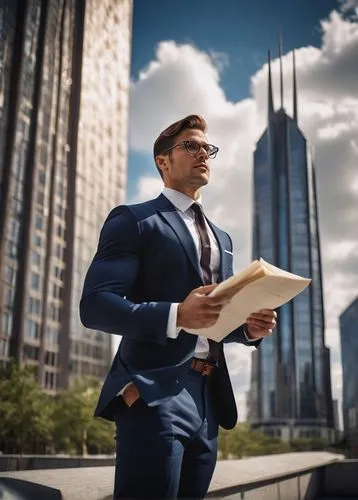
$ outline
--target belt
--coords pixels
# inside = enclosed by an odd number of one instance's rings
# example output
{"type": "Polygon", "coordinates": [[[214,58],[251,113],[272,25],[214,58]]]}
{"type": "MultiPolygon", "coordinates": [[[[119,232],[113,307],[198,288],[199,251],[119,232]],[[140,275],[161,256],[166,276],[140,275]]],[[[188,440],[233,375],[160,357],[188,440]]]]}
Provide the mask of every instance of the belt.
{"type": "MultiPolygon", "coordinates": [[[[208,376],[212,373],[216,366],[204,359],[193,358],[191,365],[192,369],[198,372],[203,376],[208,376]]],[[[137,388],[132,381],[125,389],[122,395],[124,401],[127,406],[130,407],[140,398],[140,394],[137,388]]]]}
{"type": "Polygon", "coordinates": [[[199,373],[204,376],[209,376],[213,371],[216,367],[216,366],[207,360],[203,359],[201,359],[193,358],[191,365],[191,368],[199,373]]]}

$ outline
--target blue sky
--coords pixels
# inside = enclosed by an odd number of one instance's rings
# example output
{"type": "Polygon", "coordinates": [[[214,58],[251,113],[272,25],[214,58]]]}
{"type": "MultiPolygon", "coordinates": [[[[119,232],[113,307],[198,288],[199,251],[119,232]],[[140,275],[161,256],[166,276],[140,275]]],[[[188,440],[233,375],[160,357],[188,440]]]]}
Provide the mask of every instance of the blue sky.
{"type": "Polygon", "coordinates": [[[252,2],[236,0],[183,0],[179,2],[172,0],[162,0],[142,1],[138,0],[134,2],[133,19],[132,63],[131,72],[132,78],[136,78],[139,72],[154,57],[156,44],[163,40],[174,40],[180,43],[192,43],[201,50],[222,52],[228,55],[230,64],[222,74],[222,85],[228,98],[236,101],[249,95],[249,78],[267,59],[267,52],[269,48],[277,52],[278,32],[282,31],[284,51],[307,45],[319,45],[321,40],[320,29],[320,20],[326,17],[339,3],[335,0],[288,0],[256,0],[252,2]]]}
{"type": "MultiPolygon", "coordinates": [[[[331,348],[333,395],[340,400],[342,388],[338,316],[358,294],[358,171],[358,0],[280,0],[245,2],[237,0],[181,0],[134,0],[130,105],[129,122],[128,202],[143,201],[159,194],[162,186],[151,155],[152,144],[160,131],[170,123],[190,113],[201,113],[209,123],[208,138],[220,147],[220,153],[212,165],[211,181],[202,193],[205,212],[217,225],[231,234],[234,246],[234,270],[240,270],[251,261],[252,221],[252,158],[256,143],[267,124],[267,49],[272,49],[272,70],[276,108],[279,103],[278,31],[282,31],[284,79],[285,83],[284,106],[289,115],[292,107],[292,50],[295,49],[297,72],[299,125],[313,153],[316,170],[323,270],[327,345],[331,348]],[[356,10],[343,12],[349,6],[356,10]]],[[[236,394],[242,403],[249,386],[249,358],[246,351],[235,345],[235,350],[227,353],[236,394]]]]}
{"type": "MultiPolygon", "coordinates": [[[[221,86],[228,100],[236,102],[250,95],[250,77],[267,61],[267,52],[269,48],[277,55],[278,49],[278,31],[282,32],[283,52],[288,52],[294,48],[310,45],[319,46],[321,42],[320,20],[326,18],[331,10],[338,7],[337,0],[278,0],[245,2],[238,0],[183,0],[179,2],[172,0],[134,0],[131,75],[131,79],[136,80],[140,71],[147,66],[149,62],[155,58],[155,51],[158,43],[164,40],[173,40],[180,44],[189,42],[202,51],[226,54],[228,62],[221,71],[221,86]]],[[[128,166],[128,189],[127,194],[128,200],[135,194],[139,177],[153,171],[154,166],[150,156],[130,150],[128,166]]]]}

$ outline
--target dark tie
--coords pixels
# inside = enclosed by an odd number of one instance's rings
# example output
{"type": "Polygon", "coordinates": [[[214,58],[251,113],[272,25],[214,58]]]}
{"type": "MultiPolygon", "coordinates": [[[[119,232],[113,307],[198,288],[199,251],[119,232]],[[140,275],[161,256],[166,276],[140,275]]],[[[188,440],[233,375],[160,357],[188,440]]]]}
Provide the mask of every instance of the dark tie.
{"type": "MultiPolygon", "coordinates": [[[[200,258],[200,264],[202,272],[204,284],[212,284],[212,274],[210,266],[211,254],[210,240],[209,237],[202,208],[198,203],[194,203],[191,207],[194,213],[196,228],[199,236],[201,249],[200,258]]],[[[209,343],[209,354],[208,359],[210,362],[217,363],[219,358],[219,344],[211,339],[207,339],[209,343]]]]}

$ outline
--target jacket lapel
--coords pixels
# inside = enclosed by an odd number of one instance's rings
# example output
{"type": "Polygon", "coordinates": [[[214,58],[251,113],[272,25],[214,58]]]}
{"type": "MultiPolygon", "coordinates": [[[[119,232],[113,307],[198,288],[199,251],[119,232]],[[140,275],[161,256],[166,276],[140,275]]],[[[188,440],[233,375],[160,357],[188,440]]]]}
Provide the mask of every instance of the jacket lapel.
{"type": "Polygon", "coordinates": [[[229,269],[231,269],[232,257],[231,255],[225,252],[225,242],[223,238],[222,231],[214,225],[211,221],[206,218],[206,220],[210,227],[217,241],[219,247],[220,253],[220,268],[219,281],[225,280],[230,274],[229,269]]]}
{"type": "Polygon", "coordinates": [[[197,273],[202,281],[202,277],[199,259],[193,239],[183,220],[181,218],[173,204],[162,194],[154,201],[154,202],[160,214],[168,223],[173,230],[197,273]]]}

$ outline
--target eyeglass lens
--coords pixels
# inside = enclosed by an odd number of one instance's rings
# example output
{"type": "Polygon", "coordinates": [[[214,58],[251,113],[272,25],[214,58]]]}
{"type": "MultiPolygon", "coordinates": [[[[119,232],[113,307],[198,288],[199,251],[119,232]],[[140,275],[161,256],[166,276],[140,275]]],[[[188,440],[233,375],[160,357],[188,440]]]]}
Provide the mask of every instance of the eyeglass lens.
{"type": "Polygon", "coordinates": [[[193,141],[186,141],[185,144],[186,150],[187,148],[188,153],[192,154],[196,154],[200,151],[201,147],[203,147],[208,155],[209,157],[214,156],[215,156],[217,152],[217,148],[215,146],[208,144],[206,144],[202,146],[198,143],[193,141]]]}

